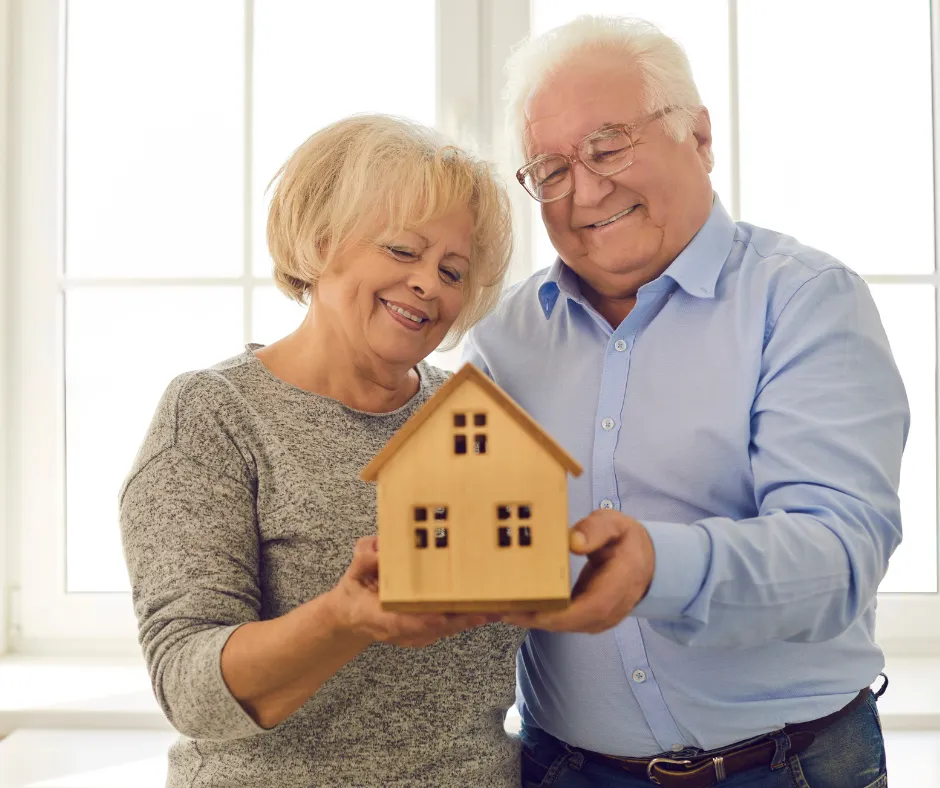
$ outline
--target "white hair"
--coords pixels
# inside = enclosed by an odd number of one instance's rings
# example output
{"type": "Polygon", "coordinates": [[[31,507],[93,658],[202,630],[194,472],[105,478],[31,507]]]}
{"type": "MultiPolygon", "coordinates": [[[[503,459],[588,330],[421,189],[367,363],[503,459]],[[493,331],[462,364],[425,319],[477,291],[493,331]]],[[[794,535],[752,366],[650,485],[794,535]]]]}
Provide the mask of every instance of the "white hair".
{"type": "Polygon", "coordinates": [[[668,107],[677,108],[663,118],[664,129],[671,138],[681,143],[692,130],[702,103],[693,78],[688,58],[680,45],[649,22],[636,18],[583,15],[566,24],[536,37],[523,40],[514,49],[506,63],[507,83],[505,93],[509,138],[525,155],[525,104],[530,94],[548,78],[582,55],[600,52],[622,53],[626,65],[637,67],[643,80],[645,111],[651,114],[668,107]]]}

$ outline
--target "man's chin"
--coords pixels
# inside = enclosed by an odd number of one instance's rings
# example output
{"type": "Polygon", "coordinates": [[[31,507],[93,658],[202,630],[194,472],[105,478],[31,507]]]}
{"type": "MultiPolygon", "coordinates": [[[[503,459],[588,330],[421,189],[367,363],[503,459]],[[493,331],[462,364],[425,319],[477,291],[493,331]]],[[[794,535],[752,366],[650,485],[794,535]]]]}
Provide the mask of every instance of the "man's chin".
{"type": "Polygon", "coordinates": [[[583,259],[582,264],[584,273],[581,275],[589,279],[593,276],[619,278],[636,274],[654,267],[649,257],[644,255],[630,256],[624,256],[622,253],[618,255],[613,254],[607,255],[591,255],[583,259]]]}

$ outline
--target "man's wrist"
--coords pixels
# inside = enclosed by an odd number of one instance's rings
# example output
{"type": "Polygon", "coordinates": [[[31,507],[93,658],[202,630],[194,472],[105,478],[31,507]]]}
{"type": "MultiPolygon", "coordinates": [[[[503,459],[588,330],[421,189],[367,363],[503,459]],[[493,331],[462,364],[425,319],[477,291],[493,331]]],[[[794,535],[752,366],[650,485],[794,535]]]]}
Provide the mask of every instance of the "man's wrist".
{"type": "Polygon", "coordinates": [[[697,596],[704,582],[710,559],[710,540],[706,531],[700,526],[658,521],[645,521],[641,523],[649,537],[654,556],[652,577],[646,592],[634,608],[633,615],[646,618],[678,618],[697,596]]]}

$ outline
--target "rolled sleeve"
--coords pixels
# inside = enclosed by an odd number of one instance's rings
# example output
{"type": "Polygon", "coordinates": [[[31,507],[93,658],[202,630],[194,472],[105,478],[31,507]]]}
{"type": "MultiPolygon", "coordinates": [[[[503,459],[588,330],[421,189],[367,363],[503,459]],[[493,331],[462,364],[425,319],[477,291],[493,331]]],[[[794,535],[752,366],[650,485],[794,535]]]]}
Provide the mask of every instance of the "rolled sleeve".
{"type": "Polygon", "coordinates": [[[141,644],[156,698],[171,724],[181,733],[193,739],[222,740],[242,738],[263,732],[228,689],[222,674],[221,655],[226,642],[240,625],[260,620],[260,543],[255,512],[255,495],[244,459],[220,416],[209,408],[205,387],[214,381],[177,379],[166,392],[119,499],[121,535],[141,644]]]}
{"type": "Polygon", "coordinates": [[[229,691],[221,671],[221,652],[234,631],[243,624],[259,619],[260,595],[254,569],[258,562],[250,512],[251,498],[249,492],[170,449],[157,457],[130,483],[121,508],[122,537],[131,581],[140,638],[156,697],[168,719],[179,732],[193,739],[224,740],[241,738],[263,732],[229,691]]]}

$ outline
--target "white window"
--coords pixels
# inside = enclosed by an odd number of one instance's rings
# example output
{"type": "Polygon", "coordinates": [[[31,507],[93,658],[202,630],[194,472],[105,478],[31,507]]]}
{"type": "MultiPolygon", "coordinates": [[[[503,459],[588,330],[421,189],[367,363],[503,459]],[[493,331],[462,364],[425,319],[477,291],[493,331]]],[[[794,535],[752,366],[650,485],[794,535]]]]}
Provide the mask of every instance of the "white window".
{"type": "Polygon", "coordinates": [[[303,0],[169,0],[158,2],[114,0],[41,0],[15,3],[15,55],[23,70],[14,116],[20,122],[13,137],[22,163],[16,174],[18,245],[13,258],[15,340],[11,418],[18,559],[14,580],[20,588],[18,645],[31,650],[55,650],[57,641],[131,640],[135,632],[117,524],[117,494],[164,388],[174,375],[236,355],[247,341],[270,342],[296,328],[304,311],[274,288],[265,243],[266,185],[294,149],[331,119],[362,111],[393,112],[433,125],[438,116],[438,13],[434,0],[394,4],[376,0],[351,4],[310,3],[303,0]]]}
{"type": "Polygon", "coordinates": [[[836,1],[799,0],[793,3],[738,4],[740,156],[740,200],[742,216],[751,222],[784,231],[839,258],[869,280],[908,391],[912,412],[912,427],[903,462],[902,489],[904,540],[892,560],[881,591],[937,592],[937,445],[935,381],[936,347],[935,201],[934,196],[930,4],[911,0],[895,3],[888,14],[845,14],[845,5],[836,1]],[[800,57],[767,57],[768,51],[791,51],[798,40],[800,57]]]}
{"type": "MultiPolygon", "coordinates": [[[[870,280],[910,396],[914,423],[902,473],[905,537],[882,588],[880,636],[919,647],[912,612],[940,618],[937,590],[937,360],[933,111],[930,8],[917,0],[899,0],[887,14],[846,14],[841,0],[670,0],[361,0],[351,4],[282,0],[10,0],[13,50],[9,175],[9,294],[9,395],[0,437],[8,453],[7,537],[14,559],[8,583],[20,589],[14,645],[27,650],[134,650],[135,632],[117,526],[117,493],[163,389],[175,374],[235,355],[247,341],[270,342],[295,328],[304,313],[273,288],[264,240],[267,183],[294,148],[322,124],[355,111],[394,112],[437,126],[497,160],[512,195],[518,229],[513,279],[550,264],[554,256],[533,201],[515,183],[516,159],[503,135],[502,67],[511,46],[530,29],[538,33],[585,12],[633,14],[650,19],[684,44],[712,121],[715,140],[715,189],[735,217],[788,232],[842,259],[870,280]]],[[[458,351],[434,359],[453,368],[458,351]]]]}
{"type": "MultiPolygon", "coordinates": [[[[904,536],[882,584],[878,621],[879,639],[898,648],[920,650],[914,642],[932,637],[935,648],[940,641],[917,621],[940,620],[938,587],[937,462],[937,277],[935,265],[936,218],[933,107],[931,51],[937,59],[937,39],[931,40],[931,4],[910,0],[895,3],[887,14],[850,14],[841,0],[764,0],[758,3],[715,0],[589,0],[532,0],[532,30],[540,33],[585,13],[635,15],[649,20],[677,39],[687,52],[704,103],[709,108],[715,142],[714,188],[735,218],[788,233],[837,257],[866,278],[876,300],[909,396],[913,424],[903,459],[901,489],[904,536]]],[[[555,254],[539,220],[539,205],[531,200],[535,269],[550,265],[555,254]]]]}

